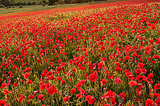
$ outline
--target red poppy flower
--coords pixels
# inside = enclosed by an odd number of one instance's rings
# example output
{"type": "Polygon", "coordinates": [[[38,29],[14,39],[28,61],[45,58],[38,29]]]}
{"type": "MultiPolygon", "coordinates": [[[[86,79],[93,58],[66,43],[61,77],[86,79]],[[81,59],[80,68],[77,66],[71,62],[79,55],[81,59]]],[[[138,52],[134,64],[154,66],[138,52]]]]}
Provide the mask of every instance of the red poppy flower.
{"type": "Polygon", "coordinates": [[[101,61],[98,65],[98,69],[102,69],[103,63],[101,61]]]}
{"type": "Polygon", "coordinates": [[[122,83],[121,79],[117,78],[116,77],[114,81],[116,81],[116,84],[122,83]]]}
{"type": "Polygon", "coordinates": [[[72,88],[70,92],[72,93],[70,94],[74,94],[76,92],[76,88],[72,88]]]}
{"type": "Polygon", "coordinates": [[[30,73],[26,72],[24,75],[24,79],[27,79],[30,75],[30,73]]]}
{"type": "Polygon", "coordinates": [[[127,60],[130,60],[130,56],[125,56],[126,61],[127,60]]]}
{"type": "Polygon", "coordinates": [[[107,81],[108,80],[102,79],[101,83],[103,84],[101,85],[105,85],[107,81]]]}
{"type": "Polygon", "coordinates": [[[19,84],[15,82],[13,85],[13,86],[17,86],[19,84]]]}
{"type": "Polygon", "coordinates": [[[115,71],[119,71],[120,73],[121,69],[120,67],[116,67],[115,70],[115,71]]]}
{"type": "Polygon", "coordinates": [[[48,88],[48,94],[53,95],[54,90],[54,86],[53,88],[52,86],[48,88]]]}
{"type": "Polygon", "coordinates": [[[98,77],[95,73],[91,73],[93,74],[90,74],[90,79],[93,83],[97,78],[98,80],[98,77]]]}
{"type": "Polygon", "coordinates": [[[32,80],[28,79],[26,82],[26,84],[33,84],[32,80]]]}
{"type": "Polygon", "coordinates": [[[144,68],[142,67],[146,64],[144,64],[140,62],[139,62],[137,66],[138,67],[144,68]]]}
{"type": "Polygon", "coordinates": [[[110,90],[111,91],[109,91],[103,95],[103,98],[107,98],[114,97],[112,98],[116,97],[116,93],[114,93],[114,92],[110,90]]]}
{"type": "Polygon", "coordinates": [[[94,96],[87,95],[85,98],[87,100],[88,104],[92,105],[93,104],[96,102],[96,98],[95,100],[94,96]]]}
{"type": "Polygon", "coordinates": [[[150,79],[151,81],[154,76],[154,74],[153,73],[149,73],[147,77],[148,77],[149,81],[150,79]]]}
{"type": "Polygon", "coordinates": [[[137,82],[135,81],[130,81],[129,83],[130,87],[133,86],[137,86],[137,82]]]}
{"type": "Polygon", "coordinates": [[[19,98],[19,102],[21,103],[24,102],[25,98],[22,94],[19,98]]]}
{"type": "Polygon", "coordinates": [[[4,100],[0,100],[0,106],[3,105],[1,106],[6,106],[6,101],[4,100]]]}
{"type": "Polygon", "coordinates": [[[54,76],[52,74],[49,79],[52,80],[54,80],[54,76]]]}
{"type": "Polygon", "coordinates": [[[155,84],[154,87],[155,91],[157,89],[160,89],[160,84],[155,84]]]}
{"type": "Polygon", "coordinates": [[[42,90],[47,86],[45,85],[47,84],[43,83],[41,84],[40,85],[40,90],[42,90]]]}
{"type": "Polygon", "coordinates": [[[157,105],[158,106],[160,106],[160,98],[158,98],[155,102],[157,105]]]}
{"type": "Polygon", "coordinates": [[[44,94],[43,96],[43,94],[39,94],[38,97],[39,99],[43,99],[44,94]]]}
{"type": "Polygon", "coordinates": [[[4,91],[4,95],[6,95],[12,92],[7,90],[9,89],[5,89],[4,91]]]}
{"type": "Polygon", "coordinates": [[[115,98],[110,98],[109,101],[109,103],[110,101],[112,105],[116,105],[118,103],[115,102],[115,98]]]}
{"type": "Polygon", "coordinates": [[[57,80],[61,81],[61,77],[59,76],[58,75],[57,80]]]}
{"type": "Polygon", "coordinates": [[[153,100],[149,99],[147,99],[145,103],[145,106],[153,106],[154,102],[153,100]]]}
{"type": "Polygon", "coordinates": [[[66,83],[66,81],[62,80],[61,81],[62,84],[66,83]]]}
{"type": "Polygon", "coordinates": [[[29,95],[28,97],[29,99],[33,99],[35,97],[33,95],[29,95]]]}
{"type": "Polygon", "coordinates": [[[63,99],[65,103],[69,100],[69,96],[65,97],[63,97],[63,99]]]}
{"type": "Polygon", "coordinates": [[[155,59],[159,59],[160,57],[159,55],[155,55],[153,56],[155,59]]]}
{"type": "Polygon", "coordinates": [[[120,97],[125,98],[126,98],[126,93],[120,93],[120,97]]]}
{"type": "Polygon", "coordinates": [[[6,54],[4,53],[2,53],[1,56],[6,56],[6,54]]]}

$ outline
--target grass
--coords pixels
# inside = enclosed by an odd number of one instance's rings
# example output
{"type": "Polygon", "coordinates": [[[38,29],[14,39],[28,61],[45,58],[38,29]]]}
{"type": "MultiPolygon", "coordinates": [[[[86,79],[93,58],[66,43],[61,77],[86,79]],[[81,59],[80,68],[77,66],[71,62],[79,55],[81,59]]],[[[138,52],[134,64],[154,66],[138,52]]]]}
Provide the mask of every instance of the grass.
{"type": "Polygon", "coordinates": [[[0,8],[0,14],[14,13],[17,12],[27,12],[31,11],[46,10],[56,8],[64,8],[75,7],[80,6],[94,4],[103,3],[114,2],[112,1],[96,1],[98,2],[93,2],[83,3],[69,4],[55,5],[51,6],[47,6],[47,5],[43,7],[42,5],[28,5],[30,6],[26,5],[28,6],[23,6],[23,8],[19,8],[19,6],[15,6],[14,8],[7,8],[9,9],[4,8],[0,8]]]}

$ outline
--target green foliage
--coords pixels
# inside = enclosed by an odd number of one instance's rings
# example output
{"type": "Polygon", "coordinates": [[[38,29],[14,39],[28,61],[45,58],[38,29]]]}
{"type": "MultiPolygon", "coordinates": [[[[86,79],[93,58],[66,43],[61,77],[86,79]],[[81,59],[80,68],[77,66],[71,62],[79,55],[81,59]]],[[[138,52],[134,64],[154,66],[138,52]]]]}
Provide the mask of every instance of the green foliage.
{"type": "Polygon", "coordinates": [[[9,0],[1,0],[0,3],[6,6],[10,6],[10,4],[9,0]]]}

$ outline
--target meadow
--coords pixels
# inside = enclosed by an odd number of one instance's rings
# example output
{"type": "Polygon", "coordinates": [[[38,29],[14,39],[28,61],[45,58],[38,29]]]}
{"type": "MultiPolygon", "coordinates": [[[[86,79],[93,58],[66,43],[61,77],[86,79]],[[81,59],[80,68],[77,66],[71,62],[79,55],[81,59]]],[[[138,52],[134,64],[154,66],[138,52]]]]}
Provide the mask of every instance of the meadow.
{"type": "Polygon", "coordinates": [[[126,1],[119,1],[121,2],[107,4],[107,3],[88,5],[77,7],[47,10],[41,11],[26,12],[6,15],[0,17],[0,106],[160,106],[160,76],[159,78],[160,70],[160,2],[157,0],[153,1],[147,0],[142,1],[138,0],[133,1],[130,0],[126,1]]]}

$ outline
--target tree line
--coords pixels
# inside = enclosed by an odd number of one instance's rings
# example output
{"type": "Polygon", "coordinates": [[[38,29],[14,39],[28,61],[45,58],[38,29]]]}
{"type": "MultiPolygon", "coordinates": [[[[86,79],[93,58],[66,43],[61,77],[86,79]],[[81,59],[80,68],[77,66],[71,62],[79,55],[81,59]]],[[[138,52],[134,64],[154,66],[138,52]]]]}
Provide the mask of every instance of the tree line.
{"type": "Polygon", "coordinates": [[[66,3],[64,4],[75,3],[81,3],[95,1],[103,1],[101,0],[49,0],[45,1],[47,0],[42,0],[42,1],[38,3],[34,2],[15,2],[15,0],[0,0],[0,8],[3,7],[13,6],[17,6],[32,5],[41,5],[45,6],[46,5],[50,6],[51,5],[63,4],[66,3]]]}

